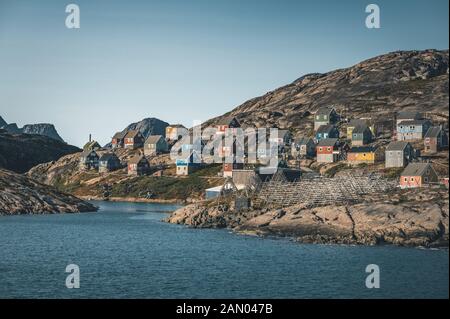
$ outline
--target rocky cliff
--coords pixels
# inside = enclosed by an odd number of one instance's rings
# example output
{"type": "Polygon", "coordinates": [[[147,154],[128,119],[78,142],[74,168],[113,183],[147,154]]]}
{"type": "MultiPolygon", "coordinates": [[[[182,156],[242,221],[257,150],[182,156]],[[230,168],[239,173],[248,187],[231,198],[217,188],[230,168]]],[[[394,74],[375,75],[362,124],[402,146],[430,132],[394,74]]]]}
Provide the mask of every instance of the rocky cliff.
{"type": "Polygon", "coordinates": [[[56,160],[65,155],[81,151],[77,147],[69,145],[63,142],[41,135],[19,134],[12,134],[5,132],[0,132],[0,167],[20,173],[24,173],[36,165],[56,160]]]}
{"type": "Polygon", "coordinates": [[[26,125],[21,129],[21,133],[26,134],[30,134],[41,135],[46,136],[61,142],[65,141],[60,137],[53,124],[43,123],[39,123],[41,124],[30,124],[26,125]]]}
{"type": "Polygon", "coordinates": [[[183,224],[198,228],[230,228],[239,233],[261,235],[291,237],[301,242],[312,243],[359,244],[369,245],[382,244],[392,244],[410,246],[423,246],[427,247],[448,246],[449,226],[449,207],[448,190],[436,189],[415,189],[413,190],[399,190],[378,198],[367,198],[362,203],[346,206],[328,206],[309,208],[300,205],[274,210],[267,209],[254,211],[240,212],[234,212],[232,208],[226,206],[218,207],[212,203],[199,203],[186,206],[176,211],[166,220],[171,223],[183,224]]]}
{"type": "Polygon", "coordinates": [[[382,128],[390,130],[392,126],[393,113],[399,111],[412,111],[427,112],[429,117],[438,122],[448,123],[449,85],[449,56],[448,51],[426,50],[424,51],[400,51],[379,56],[362,62],[348,68],[336,70],[323,74],[308,74],[287,85],[269,92],[262,96],[251,99],[224,115],[210,120],[206,124],[213,124],[225,116],[233,115],[237,117],[244,126],[275,127],[292,130],[296,133],[307,134],[312,134],[313,119],[312,115],[319,107],[324,106],[334,105],[345,118],[370,117],[382,128]]]}
{"type": "Polygon", "coordinates": [[[65,142],[60,136],[56,130],[53,124],[44,123],[34,124],[28,124],[19,129],[16,123],[12,123],[8,124],[4,119],[0,117],[0,128],[5,130],[12,134],[28,134],[41,135],[46,136],[61,142],[65,142]]]}
{"type": "Polygon", "coordinates": [[[45,185],[39,183],[22,175],[17,174],[6,170],[0,169],[0,215],[29,214],[58,213],[70,213],[96,211],[94,206],[75,197],[58,191],[52,187],[45,185]]]}

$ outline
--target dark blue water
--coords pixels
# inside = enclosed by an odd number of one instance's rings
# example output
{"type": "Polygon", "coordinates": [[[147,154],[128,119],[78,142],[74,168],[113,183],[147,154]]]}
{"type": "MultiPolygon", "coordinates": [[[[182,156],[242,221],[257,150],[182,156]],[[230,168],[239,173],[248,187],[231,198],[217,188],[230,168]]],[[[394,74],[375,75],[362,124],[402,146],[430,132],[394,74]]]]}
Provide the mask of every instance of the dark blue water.
{"type": "Polygon", "coordinates": [[[411,248],[320,245],[303,245],[286,240],[266,239],[232,234],[226,230],[199,230],[160,222],[166,215],[163,211],[172,211],[176,206],[166,205],[117,203],[95,203],[101,207],[99,213],[0,217],[0,298],[32,297],[93,298],[113,297],[132,298],[365,298],[449,298],[449,259],[448,250],[428,250],[411,248]],[[377,264],[381,271],[381,289],[368,289],[365,285],[365,267],[369,264],[377,264]],[[81,288],[68,290],[65,285],[65,267],[73,263],[80,267],[81,288]]]}

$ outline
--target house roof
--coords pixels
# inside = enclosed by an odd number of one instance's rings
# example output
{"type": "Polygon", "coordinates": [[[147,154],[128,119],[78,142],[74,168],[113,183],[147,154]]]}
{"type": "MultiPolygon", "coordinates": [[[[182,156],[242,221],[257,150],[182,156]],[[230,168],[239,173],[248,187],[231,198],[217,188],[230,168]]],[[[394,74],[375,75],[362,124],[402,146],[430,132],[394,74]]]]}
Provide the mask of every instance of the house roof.
{"type": "Polygon", "coordinates": [[[101,147],[99,143],[97,141],[93,140],[91,141],[86,143],[83,147],[83,149],[86,149],[96,147],[100,148],[101,147]]]}
{"type": "Polygon", "coordinates": [[[336,110],[334,108],[334,107],[327,106],[325,107],[321,107],[316,111],[315,115],[328,115],[332,113],[332,111],[336,110]]]}
{"type": "Polygon", "coordinates": [[[145,144],[155,144],[161,139],[163,139],[163,136],[161,135],[152,135],[150,136],[146,139],[145,144]]]}
{"type": "Polygon", "coordinates": [[[409,143],[405,141],[391,141],[393,142],[389,143],[387,147],[386,146],[386,151],[403,151],[409,143]]]}
{"type": "Polygon", "coordinates": [[[370,131],[366,124],[362,124],[364,125],[359,125],[355,126],[352,132],[352,134],[362,134],[369,131],[370,133],[370,131]]]}
{"type": "Polygon", "coordinates": [[[139,132],[141,131],[135,130],[130,130],[125,136],[125,138],[134,138],[139,135],[143,135],[139,132]]]}
{"type": "Polygon", "coordinates": [[[167,127],[174,128],[186,128],[184,125],[180,124],[172,124],[174,125],[170,125],[167,127]]]}
{"type": "Polygon", "coordinates": [[[333,125],[329,124],[327,125],[322,125],[318,128],[317,133],[323,134],[324,133],[328,133],[332,132],[335,128],[335,126],[333,125]]]}
{"type": "Polygon", "coordinates": [[[290,134],[290,131],[288,130],[278,130],[278,138],[283,138],[288,134],[290,134]]]}
{"type": "Polygon", "coordinates": [[[427,169],[431,168],[432,170],[432,165],[429,163],[410,163],[404,170],[401,175],[404,176],[421,176],[425,173],[427,169]]]}
{"type": "Polygon", "coordinates": [[[430,120],[406,120],[408,121],[403,121],[398,124],[398,125],[402,126],[400,125],[423,125],[430,122],[428,121],[430,120]]]}
{"type": "Polygon", "coordinates": [[[351,150],[350,148],[349,153],[370,153],[375,151],[375,148],[370,146],[362,146],[360,147],[351,147],[351,150]]]}
{"type": "Polygon", "coordinates": [[[431,138],[438,137],[442,129],[442,128],[438,126],[433,126],[435,127],[430,127],[427,131],[425,135],[425,138],[431,138]]]}
{"type": "Polygon", "coordinates": [[[337,138],[328,138],[320,140],[317,146],[335,146],[337,144],[338,140],[337,138]]]}
{"type": "Polygon", "coordinates": [[[113,139],[123,139],[127,133],[126,131],[124,132],[123,130],[122,132],[118,132],[114,134],[113,139]]]}
{"type": "Polygon", "coordinates": [[[146,161],[145,155],[144,157],[141,153],[141,155],[137,155],[131,158],[128,162],[128,164],[138,164],[141,160],[145,159],[146,161]]]}
{"type": "Polygon", "coordinates": [[[366,120],[360,119],[353,119],[349,121],[347,125],[349,127],[355,127],[359,125],[367,125],[367,124],[366,120]]]}
{"type": "Polygon", "coordinates": [[[104,154],[100,157],[99,161],[108,161],[113,159],[117,159],[119,158],[115,155],[117,154],[111,153],[106,153],[104,154]]]}
{"type": "Polygon", "coordinates": [[[417,120],[421,118],[421,114],[417,112],[412,112],[404,111],[402,112],[398,112],[397,115],[397,120],[417,120]]]}
{"type": "Polygon", "coordinates": [[[295,140],[295,144],[300,145],[305,145],[311,142],[313,142],[313,140],[311,138],[307,137],[301,137],[295,140]]]}
{"type": "Polygon", "coordinates": [[[94,154],[98,156],[96,152],[93,150],[84,150],[81,154],[80,156],[82,157],[86,157],[92,153],[96,153],[94,154]]]}

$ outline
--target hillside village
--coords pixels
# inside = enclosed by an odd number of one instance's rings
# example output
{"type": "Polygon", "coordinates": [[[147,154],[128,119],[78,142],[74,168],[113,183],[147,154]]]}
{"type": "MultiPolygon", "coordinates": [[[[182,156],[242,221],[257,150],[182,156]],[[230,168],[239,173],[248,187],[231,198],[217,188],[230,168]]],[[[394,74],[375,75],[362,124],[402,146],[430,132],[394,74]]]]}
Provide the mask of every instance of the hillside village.
{"type": "Polygon", "coordinates": [[[67,193],[82,199],[143,202],[174,202],[190,204],[170,216],[169,222],[186,224],[196,227],[228,227],[243,231],[300,237],[302,241],[365,243],[386,242],[417,245],[448,245],[448,185],[449,181],[448,122],[448,51],[425,50],[389,53],[360,63],[352,67],[321,74],[306,75],[290,84],[248,101],[225,114],[202,123],[202,132],[198,136],[198,127],[189,128],[150,118],[128,125],[123,131],[111,132],[111,142],[102,146],[90,135],[82,150],[41,135],[31,135],[14,131],[6,124],[0,132],[0,167],[19,173],[27,172],[24,178],[51,187],[46,191],[67,193]],[[244,139],[233,137],[230,144],[222,143],[242,130],[247,133],[244,139]],[[49,151],[45,158],[38,157],[40,144],[49,151]],[[63,153],[46,145],[66,146],[63,153]]]}
{"type": "MultiPolygon", "coordinates": [[[[314,136],[294,136],[293,130],[279,129],[275,141],[268,137],[266,143],[275,142],[279,145],[276,150],[268,148],[253,150],[245,149],[244,156],[248,157],[251,151],[258,152],[258,161],[251,163],[237,163],[209,164],[205,162],[195,163],[194,157],[200,158],[194,149],[192,142],[180,144],[182,150],[191,150],[184,159],[171,160],[169,154],[171,148],[180,143],[190,130],[179,124],[166,126],[164,135],[146,135],[138,130],[131,130],[115,133],[106,148],[90,138],[85,145],[82,153],[68,156],[71,169],[64,168],[63,174],[54,174],[60,179],[69,171],[78,174],[79,179],[55,180],[42,180],[46,170],[53,164],[42,164],[31,170],[29,175],[43,182],[52,184],[83,198],[117,199],[121,197],[137,200],[157,200],[188,201],[211,200],[234,192],[248,196],[246,208],[257,203],[262,204],[258,198],[265,192],[265,205],[276,193],[277,187],[286,190],[291,190],[291,196],[300,199],[305,192],[302,183],[309,182],[312,188],[323,183],[336,184],[335,180],[347,175],[345,179],[360,184],[354,194],[342,195],[351,191],[342,187],[346,184],[339,181],[340,188],[329,191],[334,194],[329,201],[315,204],[327,204],[367,193],[363,188],[378,192],[396,188],[448,187],[448,124],[444,122],[433,122],[422,114],[414,112],[399,112],[392,115],[393,130],[390,136],[383,131],[369,118],[348,119],[342,116],[336,107],[320,107],[311,117],[315,131],[314,136]],[[259,169],[268,163],[263,160],[274,152],[279,159],[275,174],[262,174],[259,169]],[[189,189],[181,194],[175,192],[169,197],[170,188],[158,191],[156,185],[171,184],[189,189]],[[284,183],[278,186],[273,183],[280,180],[284,183]],[[371,180],[361,181],[371,175],[371,180]],[[372,184],[376,176],[377,186],[372,184]]],[[[225,136],[225,132],[242,127],[236,117],[231,116],[217,122],[212,134],[206,135],[200,144],[202,149],[214,138],[225,136]]],[[[272,204],[277,203],[282,206],[290,206],[285,195],[280,200],[272,199],[272,204]]],[[[223,160],[231,151],[222,146],[218,153],[223,160]]],[[[67,160],[65,156],[58,162],[67,160]]]]}

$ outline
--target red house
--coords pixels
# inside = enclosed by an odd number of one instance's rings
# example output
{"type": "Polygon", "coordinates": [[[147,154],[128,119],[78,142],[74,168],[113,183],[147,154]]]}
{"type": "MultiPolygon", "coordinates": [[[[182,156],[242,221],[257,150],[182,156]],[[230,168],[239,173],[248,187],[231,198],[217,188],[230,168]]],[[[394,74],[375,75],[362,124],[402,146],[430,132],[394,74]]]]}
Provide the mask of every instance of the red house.
{"type": "Polygon", "coordinates": [[[328,138],[320,140],[316,147],[317,158],[317,162],[322,163],[331,163],[339,161],[340,156],[341,152],[341,149],[339,141],[337,138],[328,138]]]}
{"type": "Polygon", "coordinates": [[[239,122],[236,118],[231,116],[232,117],[227,117],[221,120],[217,123],[217,130],[216,134],[225,134],[227,128],[238,128],[240,127],[240,123],[239,122]]]}
{"type": "Polygon", "coordinates": [[[433,167],[430,163],[410,163],[405,169],[402,173],[400,179],[400,188],[412,188],[421,187],[427,184],[439,183],[439,180],[437,174],[433,167]]]}
{"type": "Polygon", "coordinates": [[[124,140],[124,147],[133,149],[140,148],[144,146],[144,138],[142,134],[139,131],[135,130],[131,130],[125,135],[124,140]]]}

